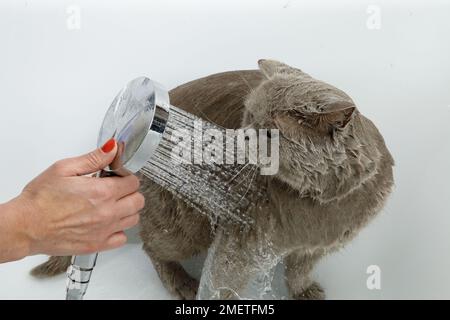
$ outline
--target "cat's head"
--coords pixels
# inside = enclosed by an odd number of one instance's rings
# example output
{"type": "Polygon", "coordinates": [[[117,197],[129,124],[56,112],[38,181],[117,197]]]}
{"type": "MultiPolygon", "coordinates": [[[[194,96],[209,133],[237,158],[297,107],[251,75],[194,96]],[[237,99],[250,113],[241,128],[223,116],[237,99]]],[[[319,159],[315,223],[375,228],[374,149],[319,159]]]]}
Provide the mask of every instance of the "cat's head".
{"type": "Polygon", "coordinates": [[[351,125],[358,112],[352,99],[344,92],[324,82],[317,80],[300,70],[274,60],[258,60],[259,68],[266,79],[246,98],[243,125],[255,128],[278,128],[280,133],[279,140],[280,144],[279,153],[279,171],[276,177],[285,182],[302,194],[315,197],[324,202],[333,198],[338,197],[336,187],[337,180],[352,174],[345,144],[349,134],[348,129],[351,125]]]}
{"type": "Polygon", "coordinates": [[[300,70],[274,60],[258,60],[260,70],[267,79],[249,95],[246,101],[246,111],[244,122],[257,124],[261,127],[267,126],[279,128],[284,136],[293,140],[303,139],[307,136],[318,141],[326,141],[331,139],[349,123],[356,108],[351,98],[344,92],[330,85],[315,79],[300,70]]]}

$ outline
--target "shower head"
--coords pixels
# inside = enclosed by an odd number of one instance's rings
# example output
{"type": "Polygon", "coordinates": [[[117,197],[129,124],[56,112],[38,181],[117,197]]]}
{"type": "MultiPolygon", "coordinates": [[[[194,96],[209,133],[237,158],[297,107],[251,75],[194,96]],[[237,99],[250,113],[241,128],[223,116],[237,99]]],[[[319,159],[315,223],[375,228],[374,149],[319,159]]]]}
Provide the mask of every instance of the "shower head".
{"type": "Polygon", "coordinates": [[[107,173],[123,176],[136,173],[142,168],[155,151],[165,130],[169,115],[170,106],[168,92],[158,83],[153,81],[146,77],[139,77],[129,82],[118,94],[113,101],[104,118],[100,131],[98,139],[98,147],[102,146],[105,142],[111,138],[116,140],[118,147],[118,152],[114,160],[108,167],[103,170],[107,173]]]}

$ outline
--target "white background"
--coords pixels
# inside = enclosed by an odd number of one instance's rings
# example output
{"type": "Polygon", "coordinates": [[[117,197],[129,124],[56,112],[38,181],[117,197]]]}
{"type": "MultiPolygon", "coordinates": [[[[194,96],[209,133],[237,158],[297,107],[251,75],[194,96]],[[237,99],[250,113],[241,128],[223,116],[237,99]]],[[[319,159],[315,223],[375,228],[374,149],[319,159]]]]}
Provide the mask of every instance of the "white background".
{"type": "MultiPolygon", "coordinates": [[[[55,160],[89,151],[95,144],[102,117],[116,93],[126,82],[140,75],[147,75],[171,88],[186,81],[217,72],[240,69],[255,69],[258,58],[274,58],[295,66],[346,91],[354,98],[361,112],[373,120],[382,132],[396,161],[396,188],[386,208],[359,237],[342,251],[323,260],[314,272],[314,277],[323,284],[330,299],[450,298],[450,142],[450,4],[446,1],[294,1],[201,1],[135,0],[73,1],[1,0],[0,5],[0,133],[1,156],[0,202],[4,202],[18,194],[26,183],[55,160]],[[368,290],[366,268],[377,264],[381,269],[381,290],[368,290]],[[381,29],[370,29],[367,25],[369,5],[376,5],[381,11],[381,29]],[[67,28],[68,9],[72,4],[81,10],[81,29],[67,28]]],[[[85,299],[148,299],[171,298],[160,282],[150,262],[137,244],[130,244],[122,249],[102,254],[85,299]]],[[[0,265],[0,299],[64,298],[65,276],[49,280],[36,280],[27,274],[31,267],[45,260],[42,255],[0,265]]]]}

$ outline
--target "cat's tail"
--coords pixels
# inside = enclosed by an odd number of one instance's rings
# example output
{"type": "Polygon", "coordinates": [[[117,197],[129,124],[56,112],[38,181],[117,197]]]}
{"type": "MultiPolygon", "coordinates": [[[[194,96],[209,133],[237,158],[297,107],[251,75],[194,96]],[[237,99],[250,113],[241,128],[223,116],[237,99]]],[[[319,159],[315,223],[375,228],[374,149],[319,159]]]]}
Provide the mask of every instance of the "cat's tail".
{"type": "Polygon", "coordinates": [[[69,266],[71,262],[71,256],[51,256],[48,261],[42,264],[37,266],[30,271],[30,274],[35,277],[42,278],[50,277],[65,272],[69,266]]]}

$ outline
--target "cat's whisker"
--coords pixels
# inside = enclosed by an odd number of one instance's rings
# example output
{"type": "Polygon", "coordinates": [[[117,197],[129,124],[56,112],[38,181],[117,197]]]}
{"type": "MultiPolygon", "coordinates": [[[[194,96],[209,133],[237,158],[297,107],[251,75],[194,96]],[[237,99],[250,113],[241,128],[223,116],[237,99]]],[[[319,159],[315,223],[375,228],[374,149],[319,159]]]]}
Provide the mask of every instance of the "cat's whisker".
{"type": "Polygon", "coordinates": [[[245,192],[242,196],[238,203],[236,204],[239,204],[246,196],[249,191],[256,176],[257,171],[258,173],[258,168],[256,167],[253,168],[253,173],[251,178],[247,186],[247,188],[245,192]]]}
{"type": "MultiPolygon", "coordinates": [[[[241,181],[231,187],[236,187],[240,185],[252,174],[253,174],[253,170],[249,170],[241,180],[241,181]]],[[[241,170],[242,171],[244,168],[241,170]]],[[[256,168],[255,169],[256,171],[256,168]]]]}
{"type": "Polygon", "coordinates": [[[246,163],[232,178],[228,181],[225,183],[230,184],[238,175],[239,177],[239,174],[251,163],[246,163]]]}

